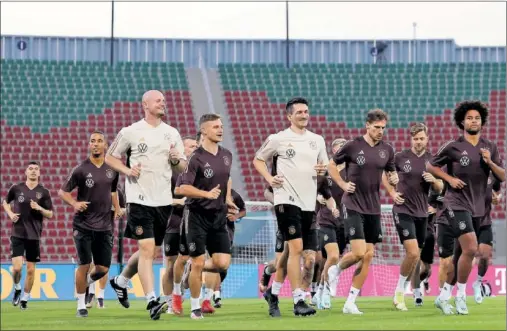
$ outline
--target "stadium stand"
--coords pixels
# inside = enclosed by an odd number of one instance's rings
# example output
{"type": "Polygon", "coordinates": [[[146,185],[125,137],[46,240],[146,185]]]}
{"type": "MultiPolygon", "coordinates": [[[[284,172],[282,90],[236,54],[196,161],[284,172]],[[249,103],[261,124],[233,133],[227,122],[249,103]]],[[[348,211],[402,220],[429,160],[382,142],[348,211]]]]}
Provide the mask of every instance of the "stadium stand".
{"type": "MultiPolygon", "coordinates": [[[[285,102],[292,96],[304,96],[310,98],[312,115],[311,128],[329,141],[338,136],[349,138],[360,134],[364,125],[364,113],[375,106],[385,109],[391,116],[387,138],[397,150],[409,146],[408,125],[414,120],[426,122],[430,129],[430,148],[434,153],[442,143],[459,133],[450,125],[451,110],[459,100],[474,98],[488,101],[491,112],[490,123],[485,131],[487,137],[498,143],[502,151],[505,145],[506,97],[505,63],[450,63],[445,64],[392,64],[379,66],[362,64],[303,64],[287,69],[281,64],[221,64],[219,70],[229,116],[232,124],[241,167],[250,200],[263,200],[262,193],[265,184],[253,169],[251,162],[255,151],[269,134],[285,128],[287,124],[283,111],[285,102]]],[[[3,198],[11,184],[24,180],[23,168],[27,160],[42,160],[42,181],[51,191],[57,217],[45,223],[41,259],[46,260],[68,262],[76,255],[71,233],[72,208],[65,206],[57,197],[57,191],[74,165],[86,157],[87,136],[93,129],[103,129],[111,140],[122,127],[142,118],[140,96],[148,89],[164,90],[170,109],[169,122],[180,130],[182,135],[195,134],[195,122],[185,70],[182,63],[142,63],[122,62],[111,68],[106,62],[81,62],[18,60],[2,60],[2,112],[1,119],[2,157],[0,171],[2,183],[1,193],[3,198]]],[[[9,260],[9,227],[5,213],[1,213],[1,261],[9,260]]],[[[131,254],[134,246],[132,241],[125,241],[125,259],[131,254]]],[[[493,216],[498,219],[505,219],[504,209],[497,207],[493,216]]],[[[382,204],[391,204],[383,192],[382,204]]]]}
{"type": "MultiPolygon", "coordinates": [[[[56,213],[53,220],[45,221],[41,256],[43,260],[70,262],[75,255],[75,248],[72,235],[72,208],[63,204],[56,194],[73,167],[87,156],[88,134],[95,129],[104,130],[111,141],[120,129],[142,118],[142,109],[139,101],[143,93],[150,88],[164,91],[171,116],[167,120],[180,130],[181,135],[195,135],[196,131],[188,84],[182,63],[118,63],[114,68],[103,62],[69,62],[18,60],[2,60],[1,144],[2,154],[1,165],[2,197],[6,196],[8,188],[13,184],[24,180],[24,168],[28,160],[38,160],[42,162],[41,181],[51,192],[56,213]]],[[[6,215],[1,212],[1,261],[9,260],[9,239],[10,227],[6,215]]],[[[124,253],[127,258],[131,254],[134,241],[125,241],[124,253]]]]}
{"type": "MultiPolygon", "coordinates": [[[[256,150],[269,134],[285,128],[288,124],[284,112],[284,105],[290,97],[301,96],[309,97],[312,116],[310,126],[316,132],[323,135],[328,142],[337,137],[350,138],[361,134],[364,123],[364,116],[367,110],[376,107],[386,110],[390,116],[387,138],[397,150],[411,146],[407,127],[414,121],[427,122],[430,132],[430,150],[435,153],[440,145],[459,134],[456,128],[451,123],[451,109],[460,101],[466,99],[480,99],[490,104],[490,122],[484,132],[487,137],[498,143],[502,152],[505,144],[505,67],[505,63],[443,63],[439,64],[391,64],[387,65],[351,64],[300,64],[288,69],[281,64],[221,64],[219,70],[229,114],[233,128],[242,169],[250,200],[261,200],[265,183],[253,168],[251,161],[256,150]],[[243,125],[248,120],[249,126],[243,125]]],[[[505,213],[497,206],[493,218],[505,219],[505,213]]],[[[382,204],[391,203],[383,191],[382,204]]]]}

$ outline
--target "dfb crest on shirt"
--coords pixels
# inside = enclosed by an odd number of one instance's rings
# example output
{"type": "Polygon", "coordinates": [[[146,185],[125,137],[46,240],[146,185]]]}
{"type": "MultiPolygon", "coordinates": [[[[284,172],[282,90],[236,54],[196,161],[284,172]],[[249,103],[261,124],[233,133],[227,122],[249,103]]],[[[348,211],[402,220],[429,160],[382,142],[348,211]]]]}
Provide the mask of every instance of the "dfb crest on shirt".
{"type": "Polygon", "coordinates": [[[194,252],[196,249],[196,244],[194,242],[190,242],[192,243],[189,243],[189,251],[194,252]]]}
{"type": "Polygon", "coordinates": [[[325,240],[323,241],[328,241],[329,238],[327,234],[325,234],[323,238],[325,240]]]}
{"type": "Polygon", "coordinates": [[[165,246],[165,252],[169,252],[170,250],[170,246],[171,245],[167,244],[165,246]]]}
{"type": "Polygon", "coordinates": [[[228,166],[230,165],[230,161],[228,157],[229,156],[224,156],[223,159],[225,165],[228,166]]]}
{"type": "Polygon", "coordinates": [[[405,164],[403,167],[404,172],[409,173],[411,170],[411,165],[409,164],[405,164]]]}
{"type": "Polygon", "coordinates": [[[385,159],[387,155],[387,152],[384,150],[380,150],[379,153],[380,158],[385,159]]]}
{"type": "Polygon", "coordinates": [[[286,150],[286,154],[287,158],[293,158],[296,154],[295,150],[293,148],[289,148],[286,150]]]}
{"type": "Polygon", "coordinates": [[[18,198],[18,202],[21,203],[22,203],[26,200],[25,199],[24,195],[20,195],[18,198]]]}
{"type": "Polygon", "coordinates": [[[282,242],[281,241],[277,241],[276,246],[277,249],[281,249],[282,245],[282,242]]]}
{"type": "Polygon", "coordinates": [[[402,232],[402,233],[404,237],[408,237],[409,235],[409,231],[406,229],[405,228],[402,232]]]}
{"type": "Polygon", "coordinates": [[[295,227],[294,226],[290,226],[288,229],[289,234],[294,235],[296,231],[295,227]]]}
{"type": "Polygon", "coordinates": [[[143,230],[142,226],[137,226],[135,230],[136,235],[139,236],[143,234],[143,230]]]}
{"type": "Polygon", "coordinates": [[[360,166],[364,165],[366,161],[364,156],[363,155],[359,155],[356,159],[356,163],[360,166]]]}
{"type": "Polygon", "coordinates": [[[470,160],[467,156],[463,156],[460,158],[460,162],[461,166],[465,167],[469,165],[470,161],[470,160]]]}
{"type": "Polygon", "coordinates": [[[94,186],[94,182],[93,179],[89,178],[87,180],[86,178],[85,184],[88,188],[92,188],[94,186]]]}
{"type": "Polygon", "coordinates": [[[354,227],[351,227],[349,231],[350,236],[351,236],[355,235],[356,231],[354,227]]]}
{"type": "Polygon", "coordinates": [[[108,178],[110,179],[114,177],[114,171],[112,169],[107,169],[106,172],[107,179],[108,178]]]}
{"type": "Polygon", "coordinates": [[[460,221],[459,224],[459,228],[460,230],[464,230],[466,227],[466,225],[464,221],[460,221]]]}
{"type": "Polygon", "coordinates": [[[36,195],[36,199],[41,199],[42,197],[42,193],[41,192],[37,192],[36,195]]]}
{"type": "Polygon", "coordinates": [[[203,171],[205,172],[203,172],[205,177],[208,178],[212,178],[214,174],[213,169],[209,168],[208,168],[203,171]]]}
{"type": "Polygon", "coordinates": [[[179,247],[181,253],[184,252],[185,252],[185,245],[184,244],[180,244],[179,247]]]}
{"type": "Polygon", "coordinates": [[[317,143],[315,141],[311,141],[310,140],[309,145],[312,150],[316,150],[317,148],[317,143]]]}

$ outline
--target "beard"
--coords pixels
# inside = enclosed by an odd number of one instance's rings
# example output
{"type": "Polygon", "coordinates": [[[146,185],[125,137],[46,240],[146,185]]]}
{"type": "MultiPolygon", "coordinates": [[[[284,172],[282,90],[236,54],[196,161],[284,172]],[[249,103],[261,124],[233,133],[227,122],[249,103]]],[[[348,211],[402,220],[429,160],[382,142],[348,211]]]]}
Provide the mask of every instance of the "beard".
{"type": "Polygon", "coordinates": [[[480,129],[476,130],[467,129],[466,132],[470,135],[475,135],[479,134],[481,130],[480,129]]]}
{"type": "Polygon", "coordinates": [[[422,147],[418,148],[416,147],[414,148],[417,154],[422,154],[424,151],[425,153],[426,147],[422,147]]]}
{"type": "Polygon", "coordinates": [[[166,113],[166,109],[157,109],[156,112],[155,116],[159,118],[160,118],[164,117],[166,113]]]}

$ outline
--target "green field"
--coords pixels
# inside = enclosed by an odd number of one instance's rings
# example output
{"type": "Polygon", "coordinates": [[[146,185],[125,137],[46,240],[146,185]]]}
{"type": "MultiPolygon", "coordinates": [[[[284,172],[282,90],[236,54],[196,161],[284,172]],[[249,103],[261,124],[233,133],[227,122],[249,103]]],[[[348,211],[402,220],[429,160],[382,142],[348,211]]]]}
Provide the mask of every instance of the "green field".
{"type": "Polygon", "coordinates": [[[344,300],[340,298],[333,301],[333,309],[326,311],[319,311],[315,317],[293,317],[291,301],[286,299],[280,302],[282,317],[275,319],[269,317],[267,313],[267,305],[263,299],[225,299],[221,308],[216,313],[201,320],[190,320],[189,315],[189,301],[184,302],[185,316],[181,317],[164,314],[159,321],[151,321],[145,308],[145,302],[140,300],[131,302],[131,307],[127,310],[114,301],[106,301],[106,309],[100,310],[96,308],[89,309],[89,318],[75,318],[76,303],[68,301],[52,302],[29,302],[29,309],[24,312],[4,301],[1,308],[1,330],[9,330],[64,330],[136,330],[173,329],[182,330],[213,329],[286,330],[308,330],[313,329],[326,330],[434,330],[506,330],[506,296],[485,299],[482,305],[475,304],[472,297],[468,297],[469,316],[445,316],[433,306],[433,298],[426,298],[424,307],[414,308],[411,299],[407,296],[409,312],[394,311],[390,298],[358,298],[358,307],[364,312],[363,316],[342,315],[341,310],[344,300]]]}

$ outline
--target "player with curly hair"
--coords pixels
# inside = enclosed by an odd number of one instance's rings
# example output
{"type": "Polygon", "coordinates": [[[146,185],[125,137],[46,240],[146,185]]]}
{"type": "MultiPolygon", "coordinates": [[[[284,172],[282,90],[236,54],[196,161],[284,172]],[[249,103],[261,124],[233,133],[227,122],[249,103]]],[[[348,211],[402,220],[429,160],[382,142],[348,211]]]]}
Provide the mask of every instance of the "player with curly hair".
{"type": "MultiPolygon", "coordinates": [[[[427,166],[429,172],[445,181],[448,185],[448,189],[445,195],[446,211],[449,225],[447,234],[438,234],[459,239],[458,250],[455,254],[457,283],[458,291],[455,300],[457,314],[468,314],[466,302],[466,286],[478,245],[474,224],[479,223],[486,213],[485,202],[488,180],[490,173],[501,182],[505,181],[505,171],[501,165],[500,155],[496,144],[481,136],[481,132],[488,119],[488,107],[479,101],[462,101],[456,108],[454,112],[454,122],[463,131],[463,135],[444,144],[435,156],[427,166]],[[443,166],[447,166],[447,173],[442,170],[443,166]]],[[[452,280],[448,279],[434,304],[447,315],[453,313],[449,303],[452,280]]]]}

